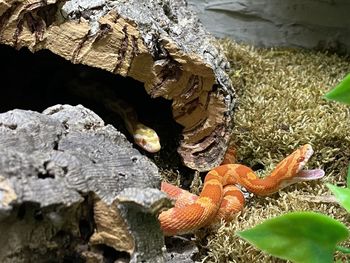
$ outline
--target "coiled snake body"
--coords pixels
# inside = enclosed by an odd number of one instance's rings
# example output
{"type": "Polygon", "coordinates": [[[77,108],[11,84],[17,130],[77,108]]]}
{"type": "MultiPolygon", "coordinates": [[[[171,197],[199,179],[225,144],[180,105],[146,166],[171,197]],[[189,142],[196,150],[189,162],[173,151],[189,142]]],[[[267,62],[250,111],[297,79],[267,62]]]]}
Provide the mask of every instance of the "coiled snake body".
{"type": "Polygon", "coordinates": [[[321,169],[309,170],[302,170],[304,166],[313,153],[311,145],[306,144],[295,151],[279,163],[270,175],[260,179],[249,167],[239,164],[224,164],[208,172],[205,178],[203,189],[199,197],[167,183],[162,183],[162,190],[168,194],[170,198],[176,199],[175,207],[163,212],[159,216],[161,226],[165,235],[171,235],[187,233],[217,221],[222,218],[227,221],[232,220],[234,214],[242,210],[244,203],[244,195],[236,185],[244,186],[248,191],[260,196],[265,196],[276,192],[285,187],[298,182],[318,179],[324,177],[324,173],[321,169]]]}
{"type": "MultiPolygon", "coordinates": [[[[257,195],[262,196],[269,195],[276,192],[285,187],[298,182],[318,179],[323,177],[324,173],[322,169],[308,170],[302,170],[305,165],[313,153],[312,145],[306,144],[297,149],[278,164],[271,174],[263,178],[259,178],[249,167],[239,164],[224,164],[208,172],[205,178],[202,193],[198,196],[194,195],[182,189],[167,183],[163,182],[161,186],[161,190],[168,194],[169,198],[176,200],[174,207],[160,213],[158,218],[162,229],[165,235],[171,235],[188,233],[222,219],[228,221],[232,220],[234,214],[242,210],[245,202],[243,193],[237,185],[243,186],[249,191],[257,195]]],[[[122,116],[130,133],[134,136],[135,142],[146,150],[152,152],[157,152],[160,148],[159,139],[155,132],[150,128],[138,122],[137,116],[133,109],[120,102],[114,102],[113,106],[122,116]]]]}

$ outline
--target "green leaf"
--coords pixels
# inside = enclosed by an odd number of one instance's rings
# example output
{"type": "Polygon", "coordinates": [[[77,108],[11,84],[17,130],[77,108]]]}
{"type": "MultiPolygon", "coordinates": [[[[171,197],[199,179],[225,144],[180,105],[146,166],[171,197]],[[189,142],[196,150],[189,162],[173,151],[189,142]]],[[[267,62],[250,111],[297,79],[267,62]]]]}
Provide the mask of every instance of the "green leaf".
{"type": "Polygon", "coordinates": [[[246,240],[262,250],[272,255],[283,259],[290,260],[297,263],[328,263],[333,262],[333,256],[337,243],[348,238],[349,233],[346,227],[341,223],[323,214],[311,212],[294,212],[270,219],[250,229],[236,233],[242,238],[246,240]]]}
{"type": "Polygon", "coordinates": [[[348,188],[344,188],[338,187],[334,185],[327,183],[327,186],[332,192],[335,196],[339,204],[342,205],[350,214],[350,189],[348,188]]]}
{"type": "Polygon", "coordinates": [[[345,247],[341,246],[336,246],[336,250],[337,250],[345,254],[350,254],[350,248],[345,247]]]}
{"type": "Polygon", "coordinates": [[[340,102],[350,105],[350,74],[348,74],[338,85],[327,93],[325,94],[325,98],[330,100],[334,100],[340,102]]]}

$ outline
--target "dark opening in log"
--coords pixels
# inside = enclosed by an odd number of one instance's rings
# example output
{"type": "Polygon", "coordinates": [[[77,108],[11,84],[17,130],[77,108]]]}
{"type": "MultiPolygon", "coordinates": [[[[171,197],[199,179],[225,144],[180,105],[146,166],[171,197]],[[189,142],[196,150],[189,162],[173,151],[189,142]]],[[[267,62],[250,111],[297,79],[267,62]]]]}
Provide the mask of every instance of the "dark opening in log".
{"type": "MultiPolygon", "coordinates": [[[[19,51],[3,45],[0,48],[0,59],[7,67],[3,69],[2,76],[3,83],[9,83],[2,86],[2,96],[0,96],[0,113],[17,108],[41,112],[48,107],[57,104],[83,105],[97,113],[107,124],[111,124],[126,135],[130,142],[134,142],[123,121],[117,113],[103,105],[103,96],[112,99],[121,99],[126,101],[137,111],[139,119],[145,124],[157,131],[161,140],[162,148],[169,152],[175,152],[179,145],[182,127],[172,119],[171,102],[161,97],[152,99],[143,88],[143,84],[131,78],[126,78],[98,69],[82,65],[75,65],[44,49],[34,54],[24,48],[19,51]]],[[[139,148],[138,149],[152,158],[152,155],[139,148]]],[[[162,159],[163,150],[157,159],[162,159]]],[[[161,166],[161,162],[156,163],[161,166]]]]}
{"type": "Polygon", "coordinates": [[[33,53],[45,48],[75,64],[83,64],[102,69],[124,77],[128,76],[143,83],[146,92],[153,98],[162,97],[172,101],[172,114],[175,121],[184,127],[178,150],[186,166],[201,171],[206,171],[221,163],[230,136],[231,126],[231,115],[234,104],[234,92],[227,74],[228,64],[221,52],[215,44],[215,40],[205,30],[193,12],[188,9],[185,0],[170,1],[164,0],[140,1],[93,1],[87,0],[59,2],[61,1],[45,2],[35,0],[30,3],[6,1],[0,6],[0,42],[17,48],[28,47],[33,53]]]}

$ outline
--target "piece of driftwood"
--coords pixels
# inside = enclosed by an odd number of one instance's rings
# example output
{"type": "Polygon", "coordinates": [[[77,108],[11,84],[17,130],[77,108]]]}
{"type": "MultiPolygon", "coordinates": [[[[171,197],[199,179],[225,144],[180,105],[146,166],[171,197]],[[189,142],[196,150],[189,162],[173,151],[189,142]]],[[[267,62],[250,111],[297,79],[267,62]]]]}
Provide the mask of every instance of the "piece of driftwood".
{"type": "Polygon", "coordinates": [[[31,111],[15,110],[0,114],[0,262],[86,262],[113,262],[120,257],[125,257],[132,262],[164,262],[164,240],[157,218],[158,210],[170,204],[165,194],[159,191],[160,179],[156,166],[132,147],[123,135],[109,125],[105,126],[101,118],[83,106],[56,105],[45,110],[43,114],[31,111]]]}
{"type": "Polygon", "coordinates": [[[69,61],[103,69],[112,73],[131,77],[143,83],[146,91],[153,98],[160,96],[172,101],[173,119],[184,127],[182,132],[183,138],[178,149],[186,166],[201,171],[206,171],[221,163],[229,140],[232,123],[231,113],[234,106],[234,92],[227,74],[229,66],[222,53],[215,43],[215,39],[206,32],[194,13],[189,10],[185,0],[80,0],[62,1],[58,0],[42,1],[38,0],[24,1],[0,0],[0,43],[18,48],[27,47],[33,52],[46,48],[69,61]]]}

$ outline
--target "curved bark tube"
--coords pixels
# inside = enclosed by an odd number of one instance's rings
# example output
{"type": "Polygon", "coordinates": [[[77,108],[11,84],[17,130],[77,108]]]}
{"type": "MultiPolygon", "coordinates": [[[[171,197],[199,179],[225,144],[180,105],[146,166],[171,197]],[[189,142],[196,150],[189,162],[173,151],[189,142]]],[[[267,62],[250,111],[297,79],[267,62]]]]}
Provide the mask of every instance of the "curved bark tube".
{"type": "Polygon", "coordinates": [[[115,74],[133,78],[143,83],[146,91],[153,98],[162,97],[173,101],[172,106],[174,120],[183,126],[183,137],[178,150],[186,166],[201,171],[208,171],[221,163],[229,140],[232,123],[231,115],[235,100],[235,95],[228,75],[229,65],[222,52],[215,44],[215,39],[207,33],[194,13],[188,9],[186,1],[182,0],[112,0],[95,1],[85,0],[64,1],[56,0],[48,1],[34,0],[30,2],[6,0],[0,7],[0,43],[12,46],[16,48],[28,47],[33,53],[44,48],[76,64],[83,64],[103,69],[115,74]]]}

